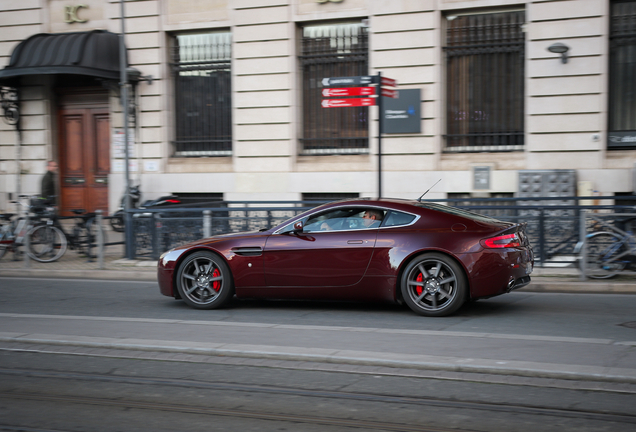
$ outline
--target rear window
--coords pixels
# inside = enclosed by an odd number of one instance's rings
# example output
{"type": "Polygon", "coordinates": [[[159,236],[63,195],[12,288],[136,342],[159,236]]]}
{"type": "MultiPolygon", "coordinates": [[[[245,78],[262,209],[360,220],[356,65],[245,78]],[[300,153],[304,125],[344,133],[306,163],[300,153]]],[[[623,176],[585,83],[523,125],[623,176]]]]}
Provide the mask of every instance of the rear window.
{"type": "Polygon", "coordinates": [[[411,214],[394,211],[390,211],[386,217],[382,226],[387,227],[407,225],[411,223],[415,218],[416,216],[411,214]]]}
{"type": "Polygon", "coordinates": [[[491,223],[494,222],[499,222],[498,220],[485,215],[480,214],[457,208],[433,203],[429,202],[422,202],[414,204],[419,207],[426,208],[438,211],[467,218],[479,222],[491,223]]]}

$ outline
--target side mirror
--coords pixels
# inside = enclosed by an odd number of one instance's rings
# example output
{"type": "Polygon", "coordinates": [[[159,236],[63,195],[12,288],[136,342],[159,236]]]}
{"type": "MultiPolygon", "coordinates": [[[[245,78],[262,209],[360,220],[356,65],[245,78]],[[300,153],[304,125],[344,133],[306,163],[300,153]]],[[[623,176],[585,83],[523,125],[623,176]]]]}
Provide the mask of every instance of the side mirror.
{"type": "Polygon", "coordinates": [[[295,233],[299,233],[303,231],[304,227],[303,221],[301,220],[298,221],[294,223],[292,232],[295,233]]]}

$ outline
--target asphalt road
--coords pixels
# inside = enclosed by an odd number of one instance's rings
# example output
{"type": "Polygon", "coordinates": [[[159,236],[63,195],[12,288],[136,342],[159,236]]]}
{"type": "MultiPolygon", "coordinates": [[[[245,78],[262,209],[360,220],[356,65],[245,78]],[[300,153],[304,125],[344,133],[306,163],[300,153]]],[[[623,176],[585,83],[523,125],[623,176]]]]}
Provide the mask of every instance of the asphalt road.
{"type": "Polygon", "coordinates": [[[515,293],[467,305],[452,317],[431,319],[417,316],[404,307],[384,304],[274,301],[237,301],[220,311],[199,311],[159,294],[155,283],[82,280],[0,279],[0,430],[92,431],[181,430],[273,430],[330,431],[342,430],[615,431],[636,430],[636,317],[636,295],[515,293]]]}

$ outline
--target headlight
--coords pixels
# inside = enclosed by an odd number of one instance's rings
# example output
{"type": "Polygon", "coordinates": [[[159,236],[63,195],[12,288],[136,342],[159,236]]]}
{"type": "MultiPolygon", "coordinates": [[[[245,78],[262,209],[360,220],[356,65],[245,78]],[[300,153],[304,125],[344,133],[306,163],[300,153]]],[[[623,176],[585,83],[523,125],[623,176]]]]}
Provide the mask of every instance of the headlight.
{"type": "Polygon", "coordinates": [[[172,250],[169,250],[160,255],[159,260],[160,261],[162,261],[168,254],[174,250],[175,249],[170,249],[172,250]]]}

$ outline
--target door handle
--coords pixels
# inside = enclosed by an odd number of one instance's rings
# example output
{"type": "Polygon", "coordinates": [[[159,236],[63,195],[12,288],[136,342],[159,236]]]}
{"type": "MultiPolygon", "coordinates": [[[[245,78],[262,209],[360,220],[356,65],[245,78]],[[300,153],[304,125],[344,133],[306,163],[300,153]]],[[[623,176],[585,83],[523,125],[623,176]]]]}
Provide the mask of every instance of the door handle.
{"type": "Polygon", "coordinates": [[[363,244],[363,240],[348,240],[347,243],[350,244],[363,244]]]}

